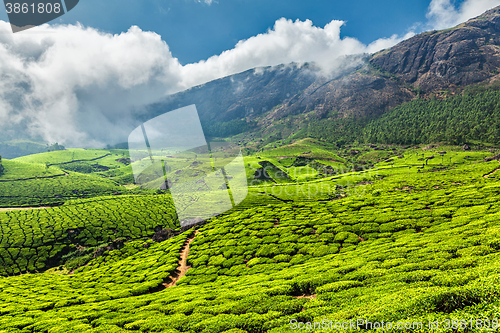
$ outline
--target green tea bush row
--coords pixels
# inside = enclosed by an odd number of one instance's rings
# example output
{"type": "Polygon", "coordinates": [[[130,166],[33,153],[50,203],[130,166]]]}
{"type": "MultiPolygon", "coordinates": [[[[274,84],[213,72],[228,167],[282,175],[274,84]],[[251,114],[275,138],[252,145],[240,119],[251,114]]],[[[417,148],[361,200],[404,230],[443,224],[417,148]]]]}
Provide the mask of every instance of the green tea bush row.
{"type": "MultiPolygon", "coordinates": [[[[127,243],[123,248],[94,259],[71,275],[33,274],[0,278],[0,327],[6,331],[114,332],[142,331],[177,332],[290,332],[290,320],[307,321],[363,319],[374,321],[419,321],[475,318],[492,320],[498,318],[500,274],[500,236],[497,179],[482,177],[499,166],[494,163],[467,163],[444,171],[408,172],[408,167],[382,169],[372,184],[365,185],[366,195],[332,200],[281,200],[254,192],[241,206],[213,219],[199,229],[190,247],[188,262],[192,267],[174,288],[160,288],[176,266],[180,248],[188,237],[187,233],[149,247],[138,241],[127,243]],[[379,196],[370,194],[379,189],[379,196]]],[[[15,216],[21,234],[36,223],[26,223],[25,216],[15,216]]],[[[111,208],[101,209],[101,215],[111,208]]],[[[78,212],[68,212],[73,218],[78,212]]]]}
{"type": "Polygon", "coordinates": [[[4,212],[0,212],[0,274],[9,275],[43,270],[59,263],[62,256],[66,253],[73,251],[78,247],[92,247],[121,238],[126,239],[135,239],[152,236],[159,228],[177,228],[176,214],[170,196],[164,195],[157,196],[133,196],[105,197],[69,202],[62,206],[45,209],[4,212]]]}

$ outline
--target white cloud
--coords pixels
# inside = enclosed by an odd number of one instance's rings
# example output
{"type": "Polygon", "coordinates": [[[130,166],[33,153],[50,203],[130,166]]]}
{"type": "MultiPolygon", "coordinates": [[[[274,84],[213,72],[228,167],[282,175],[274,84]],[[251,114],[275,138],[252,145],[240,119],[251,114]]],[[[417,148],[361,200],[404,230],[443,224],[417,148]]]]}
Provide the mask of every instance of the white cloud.
{"type": "Polygon", "coordinates": [[[14,35],[7,33],[11,25],[0,21],[0,121],[0,132],[17,124],[26,123],[30,135],[42,138],[50,142],[66,143],[70,145],[101,145],[128,134],[127,122],[131,121],[131,113],[137,108],[157,100],[159,96],[178,90],[181,67],[177,60],[172,57],[168,47],[157,34],[142,31],[136,27],[132,27],[128,32],[117,35],[104,34],[93,29],[76,26],[43,27],[47,34],[19,33],[14,35]]]}
{"type": "Polygon", "coordinates": [[[216,77],[220,77],[239,72],[256,67],[277,65],[282,63],[315,61],[326,67],[330,68],[335,65],[337,58],[346,55],[367,52],[367,47],[354,38],[340,38],[340,29],[344,22],[334,20],[323,28],[315,27],[310,20],[293,22],[282,18],[276,21],[274,28],[269,30],[265,33],[238,42],[234,48],[206,60],[184,66],[183,71],[184,86],[190,86],[199,82],[206,82],[216,77]]]}
{"type": "MultiPolygon", "coordinates": [[[[354,38],[341,38],[339,34],[344,21],[332,21],[322,28],[314,26],[311,21],[293,21],[279,18],[273,28],[266,32],[239,42],[231,49],[199,62],[183,66],[172,55],[167,44],[156,33],[143,31],[133,26],[126,32],[114,35],[81,26],[44,26],[13,35],[7,22],[0,21],[0,122],[0,138],[23,130],[33,137],[40,137],[49,142],[57,142],[71,146],[101,146],[107,143],[123,141],[135,124],[134,120],[143,106],[158,101],[167,95],[222,77],[260,66],[267,66],[293,62],[317,62],[325,69],[333,69],[339,63],[338,59],[346,55],[375,52],[392,46],[402,40],[413,36],[413,31],[401,37],[395,35],[377,40],[366,46],[354,38]]],[[[428,25],[434,28],[446,28],[478,15],[490,8],[500,4],[500,0],[466,0],[458,9],[447,0],[432,0],[428,14],[428,25]]],[[[214,0],[198,0],[210,5],[214,0]]]]}
{"type": "Polygon", "coordinates": [[[197,2],[202,3],[202,2],[208,5],[211,5],[213,3],[219,3],[215,0],[197,0],[197,2]]]}
{"type": "Polygon", "coordinates": [[[340,38],[340,30],[344,22],[334,20],[322,28],[314,26],[311,21],[294,21],[282,19],[276,21],[275,26],[265,33],[241,41],[232,49],[203,61],[183,66],[172,55],[167,44],[155,33],[145,32],[134,26],[124,33],[112,35],[78,25],[38,27],[40,33],[9,33],[10,25],[0,20],[0,125],[0,135],[17,126],[24,126],[32,137],[40,137],[49,142],[57,142],[71,146],[101,146],[107,143],[123,141],[127,136],[141,107],[159,100],[169,94],[222,77],[260,66],[278,65],[282,63],[316,61],[325,68],[334,68],[338,58],[346,55],[371,52],[391,46],[400,40],[397,36],[376,41],[367,46],[353,38],[340,38]]]}
{"type": "Polygon", "coordinates": [[[432,29],[443,29],[455,26],[472,18],[480,15],[486,11],[496,6],[500,5],[500,0],[465,0],[458,8],[449,0],[432,0],[429,6],[427,17],[429,21],[429,27],[432,29]]]}
{"type": "Polygon", "coordinates": [[[367,52],[370,53],[374,53],[381,50],[389,48],[393,46],[402,41],[412,37],[415,35],[415,32],[411,31],[401,37],[397,35],[393,35],[389,38],[381,38],[369,44],[367,48],[367,52]]]}

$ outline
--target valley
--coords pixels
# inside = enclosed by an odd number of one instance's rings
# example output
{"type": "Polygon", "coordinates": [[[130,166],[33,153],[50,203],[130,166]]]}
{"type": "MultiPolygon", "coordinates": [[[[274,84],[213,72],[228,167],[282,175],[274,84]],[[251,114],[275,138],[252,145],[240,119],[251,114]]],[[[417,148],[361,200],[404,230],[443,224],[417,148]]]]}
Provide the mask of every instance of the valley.
{"type": "MultiPolygon", "coordinates": [[[[244,202],[232,210],[181,233],[173,206],[168,193],[125,194],[125,187],[115,183],[122,195],[104,196],[99,190],[84,198],[71,199],[58,206],[46,209],[0,212],[2,235],[0,246],[2,302],[0,325],[5,331],[48,331],[52,328],[69,332],[158,331],[181,332],[288,332],[291,319],[306,322],[326,318],[338,320],[365,318],[370,320],[417,321],[440,318],[496,318],[498,295],[499,230],[497,225],[500,184],[495,149],[475,147],[467,151],[460,146],[434,144],[417,147],[378,145],[358,145],[339,150],[317,139],[305,139],[291,144],[247,156],[249,194],[244,202]],[[169,238],[154,237],[160,229],[171,230],[169,238]],[[171,281],[177,269],[186,274],[173,285],[171,281]],[[266,177],[254,177],[259,167],[267,168],[266,177]],[[183,267],[181,257],[182,248],[189,253],[183,267]],[[366,166],[356,170],[353,165],[366,166]]],[[[34,165],[55,157],[53,152],[29,157],[34,165]]],[[[13,179],[7,166],[27,162],[6,161],[6,172],[2,177],[13,179]]],[[[95,171],[88,176],[107,178],[108,174],[95,171]]],[[[73,159],[81,160],[80,152],[75,151],[73,159]]],[[[33,175],[47,170],[33,168],[33,175]]],[[[40,178],[37,182],[51,182],[50,178],[40,178]]],[[[105,157],[108,151],[95,152],[105,157]]]]}
{"type": "MultiPolygon", "coordinates": [[[[0,333],[63,332],[271,333],[290,332],[294,323],[309,323],[311,332],[378,331],[367,322],[392,322],[383,332],[401,332],[396,323],[451,323],[433,332],[479,332],[498,329],[500,302],[500,65],[500,6],[478,17],[450,29],[425,32],[379,53],[345,57],[337,69],[327,74],[315,63],[291,64],[254,69],[198,86],[171,96],[144,109],[133,126],[186,105],[196,104],[207,143],[232,143],[242,153],[248,192],[244,201],[216,216],[181,222],[167,181],[181,174],[175,167],[189,160],[152,150],[144,138],[143,159],[135,162],[126,142],[100,149],[72,148],[26,140],[0,142],[0,297],[0,333]],[[162,171],[134,178],[133,168],[153,162],[153,152],[162,158],[162,171]],[[357,322],[354,328],[317,327],[324,322],[357,322]]],[[[192,153],[197,177],[213,167],[208,157],[192,153]]],[[[415,325],[405,331],[428,332],[431,327],[415,325]]],[[[229,191],[227,174],[217,190],[229,191]]],[[[221,203],[215,197],[206,207],[221,203]]]]}

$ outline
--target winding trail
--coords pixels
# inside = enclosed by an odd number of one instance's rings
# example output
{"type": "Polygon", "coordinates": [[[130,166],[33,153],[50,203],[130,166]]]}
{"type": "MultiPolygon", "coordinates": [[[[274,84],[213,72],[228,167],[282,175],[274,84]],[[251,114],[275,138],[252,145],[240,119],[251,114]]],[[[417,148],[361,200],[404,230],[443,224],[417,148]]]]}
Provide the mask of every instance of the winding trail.
{"type": "Polygon", "coordinates": [[[45,206],[41,207],[20,207],[4,208],[0,208],[0,212],[8,211],[23,210],[41,209],[53,208],[53,206],[45,206]]]}
{"type": "Polygon", "coordinates": [[[197,229],[191,236],[187,238],[181,250],[181,256],[179,261],[179,265],[172,275],[168,279],[171,281],[162,283],[164,288],[168,288],[176,285],[176,284],[186,273],[192,266],[187,266],[187,258],[189,254],[189,246],[199,232],[197,229]]]}
{"type": "MultiPolygon", "coordinates": [[[[499,169],[500,171],[500,167],[482,176],[485,178],[488,178],[488,176],[498,171],[499,169]]],[[[500,163],[500,160],[497,162],[500,163]]]]}
{"type": "Polygon", "coordinates": [[[111,155],[113,155],[109,153],[102,156],[96,158],[90,159],[72,160],[72,161],[57,163],[52,164],[48,164],[48,166],[53,166],[64,165],[79,162],[86,162],[95,161],[111,155]]]}
{"type": "Polygon", "coordinates": [[[315,294],[310,294],[312,295],[306,294],[299,296],[294,296],[294,298],[299,299],[307,298],[308,299],[316,299],[317,297],[317,295],[315,294]]]}

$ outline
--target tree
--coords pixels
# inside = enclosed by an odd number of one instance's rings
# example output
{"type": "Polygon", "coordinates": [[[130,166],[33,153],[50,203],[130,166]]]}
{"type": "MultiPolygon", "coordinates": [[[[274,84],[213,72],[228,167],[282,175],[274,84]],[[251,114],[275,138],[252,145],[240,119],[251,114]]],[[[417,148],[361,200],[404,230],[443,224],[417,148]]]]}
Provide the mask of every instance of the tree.
{"type": "Polygon", "coordinates": [[[60,146],[57,142],[49,146],[48,144],[47,146],[47,150],[48,152],[55,151],[65,150],[65,147],[61,145],[60,146]]]}

